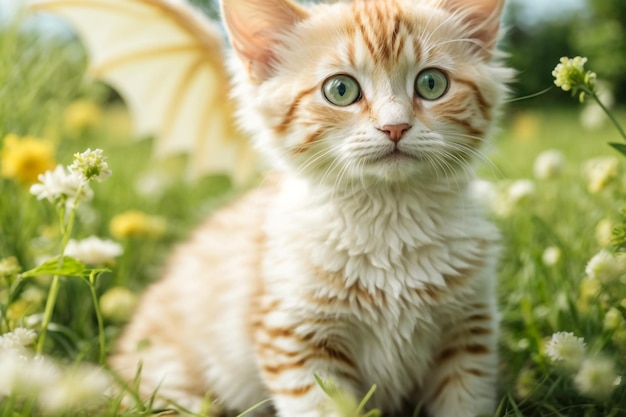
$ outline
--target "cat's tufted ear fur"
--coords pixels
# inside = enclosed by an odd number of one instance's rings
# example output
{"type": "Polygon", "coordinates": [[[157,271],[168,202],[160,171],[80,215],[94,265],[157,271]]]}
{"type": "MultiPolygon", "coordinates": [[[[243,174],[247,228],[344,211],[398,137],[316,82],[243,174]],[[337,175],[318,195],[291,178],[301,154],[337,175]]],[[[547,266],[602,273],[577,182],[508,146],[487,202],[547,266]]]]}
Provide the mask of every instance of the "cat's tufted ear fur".
{"type": "Polygon", "coordinates": [[[460,15],[467,25],[470,37],[475,40],[483,53],[490,56],[497,42],[500,26],[501,15],[504,8],[505,0],[441,0],[444,7],[460,15]]]}
{"type": "Polygon", "coordinates": [[[274,50],[279,41],[279,35],[308,16],[308,12],[302,7],[290,0],[221,0],[222,17],[227,29],[231,43],[238,56],[244,64],[251,78],[259,83],[271,75],[274,50]]]}

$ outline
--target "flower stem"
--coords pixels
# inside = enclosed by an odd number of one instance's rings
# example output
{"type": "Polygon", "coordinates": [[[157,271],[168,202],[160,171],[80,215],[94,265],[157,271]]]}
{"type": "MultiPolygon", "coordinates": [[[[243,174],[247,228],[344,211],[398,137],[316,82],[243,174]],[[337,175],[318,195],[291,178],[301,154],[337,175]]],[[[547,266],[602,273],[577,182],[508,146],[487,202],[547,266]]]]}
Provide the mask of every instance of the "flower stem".
{"type": "Polygon", "coordinates": [[[99,341],[100,349],[100,364],[105,366],[106,354],[106,344],[104,328],[103,319],[98,300],[96,291],[95,278],[96,272],[92,271],[89,277],[89,284],[90,290],[94,304],[95,311],[98,325],[99,341]]]}
{"type": "MultiPolygon", "coordinates": [[[[40,355],[43,353],[43,350],[47,333],[47,329],[49,325],[51,320],[54,307],[59,290],[60,284],[60,278],[58,275],[54,275],[48,294],[45,308],[44,315],[41,332],[38,340],[36,352],[40,355]]],[[[62,263],[62,257],[61,260],[62,263]]]]}
{"type": "Polygon", "coordinates": [[[626,141],[626,133],[622,127],[617,120],[609,110],[601,101],[598,96],[594,92],[588,91],[586,92],[592,97],[605,113],[609,118],[618,130],[624,140],[626,141]]]}
{"type": "MultiPolygon", "coordinates": [[[[54,275],[52,281],[49,291],[44,312],[41,333],[39,337],[36,351],[40,356],[43,352],[48,327],[51,321],[60,286],[60,275],[54,275]]],[[[63,202],[59,210],[60,222],[62,237],[59,264],[59,270],[61,270],[63,263],[65,250],[71,236],[75,218],[76,211],[78,204],[78,198],[82,190],[82,183],[78,188],[69,216],[67,223],[65,222],[66,208],[65,202],[63,202]]]]}

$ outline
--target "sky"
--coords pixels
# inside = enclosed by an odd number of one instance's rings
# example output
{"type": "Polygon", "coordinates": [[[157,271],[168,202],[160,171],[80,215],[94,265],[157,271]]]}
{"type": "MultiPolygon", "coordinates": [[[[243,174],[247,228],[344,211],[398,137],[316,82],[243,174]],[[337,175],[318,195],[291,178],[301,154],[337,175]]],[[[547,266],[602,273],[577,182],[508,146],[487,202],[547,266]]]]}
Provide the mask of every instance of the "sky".
{"type": "Polygon", "coordinates": [[[508,0],[509,2],[519,4],[522,8],[522,12],[524,16],[531,20],[539,21],[540,20],[558,18],[569,12],[580,10],[585,8],[586,0],[508,0]]]}
{"type": "MultiPolygon", "coordinates": [[[[542,20],[562,17],[563,15],[573,11],[579,10],[584,8],[586,0],[506,0],[511,3],[516,3],[521,6],[521,14],[526,17],[531,24],[542,20]]],[[[0,22],[8,20],[9,17],[12,16],[19,5],[24,3],[29,0],[0,0],[0,22]]],[[[47,24],[45,29],[50,29],[47,24]]]]}

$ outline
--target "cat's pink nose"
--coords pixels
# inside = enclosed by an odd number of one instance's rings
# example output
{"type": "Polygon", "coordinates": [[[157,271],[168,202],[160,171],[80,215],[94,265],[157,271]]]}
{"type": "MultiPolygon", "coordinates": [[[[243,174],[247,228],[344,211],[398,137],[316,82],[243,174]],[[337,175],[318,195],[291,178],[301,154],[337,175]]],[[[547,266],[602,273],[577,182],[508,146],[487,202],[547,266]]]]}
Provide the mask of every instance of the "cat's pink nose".
{"type": "Polygon", "coordinates": [[[386,125],[379,129],[385,133],[386,133],[390,140],[394,142],[399,142],[402,138],[405,132],[411,128],[411,125],[404,123],[402,124],[386,125]]]}

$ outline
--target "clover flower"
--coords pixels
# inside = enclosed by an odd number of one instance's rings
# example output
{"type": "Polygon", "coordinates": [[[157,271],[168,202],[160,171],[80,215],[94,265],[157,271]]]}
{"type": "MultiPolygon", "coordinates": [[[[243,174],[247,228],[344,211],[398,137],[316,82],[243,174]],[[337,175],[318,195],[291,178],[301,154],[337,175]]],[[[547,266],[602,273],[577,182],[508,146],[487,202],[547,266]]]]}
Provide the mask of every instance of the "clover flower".
{"type": "Polygon", "coordinates": [[[583,168],[583,171],[588,181],[588,191],[595,194],[606,188],[606,186],[614,180],[618,175],[619,160],[615,157],[598,157],[590,160],[586,162],[583,168]]]}
{"type": "Polygon", "coordinates": [[[534,166],[534,173],[536,178],[541,179],[549,179],[558,176],[563,170],[565,163],[565,158],[562,152],[555,150],[547,150],[543,152],[536,158],[534,166]]]}
{"type": "Polygon", "coordinates": [[[74,258],[86,264],[101,265],[112,261],[123,253],[123,249],[121,245],[111,240],[104,240],[95,236],[91,236],[87,238],[79,241],[74,239],[70,239],[65,250],[65,254],[74,258]]]}
{"type": "Polygon", "coordinates": [[[549,266],[553,266],[559,263],[562,257],[562,252],[560,248],[553,246],[547,247],[544,251],[542,255],[542,261],[544,265],[549,266]]]}
{"type": "Polygon", "coordinates": [[[617,386],[621,383],[621,378],[615,372],[615,363],[610,359],[605,357],[587,358],[582,364],[578,372],[574,378],[574,382],[579,392],[584,395],[599,399],[604,399],[609,397],[617,386]]]}
{"type": "Polygon", "coordinates": [[[585,352],[585,346],[584,339],[577,337],[571,332],[558,332],[553,334],[551,339],[546,345],[546,353],[551,360],[562,365],[567,369],[574,370],[579,367],[583,360],[585,352]]]}
{"type": "Polygon", "coordinates": [[[601,247],[606,247],[610,245],[613,237],[613,231],[616,226],[611,219],[605,218],[598,222],[598,224],[596,225],[594,233],[596,240],[601,247]]]}
{"type": "Polygon", "coordinates": [[[104,317],[115,322],[125,322],[131,317],[138,300],[136,295],[128,289],[124,287],[113,287],[103,294],[100,299],[100,308],[104,317]]]}
{"type": "Polygon", "coordinates": [[[508,188],[507,193],[508,201],[514,205],[522,203],[528,201],[535,192],[535,186],[533,182],[529,180],[522,179],[516,181],[508,188]]]}
{"type": "Polygon", "coordinates": [[[91,366],[83,365],[64,373],[55,384],[48,385],[43,388],[39,396],[39,403],[45,413],[55,415],[71,409],[83,409],[87,407],[95,405],[104,400],[104,395],[111,384],[111,380],[101,369],[91,366]]]}
{"type": "Polygon", "coordinates": [[[75,172],[68,172],[62,165],[58,165],[53,171],[48,171],[38,176],[39,183],[33,184],[30,189],[30,193],[36,196],[38,200],[45,199],[53,203],[61,203],[65,202],[69,205],[73,204],[76,200],[81,201],[87,201],[91,199],[94,194],[82,177],[75,172]]]}
{"type": "Polygon", "coordinates": [[[16,275],[20,272],[21,268],[16,257],[9,257],[0,260],[0,277],[8,276],[8,277],[16,275]]]}
{"type": "Polygon", "coordinates": [[[86,181],[95,180],[99,182],[111,176],[111,171],[101,149],[96,149],[94,150],[88,149],[82,153],[74,153],[74,163],[68,167],[70,171],[78,174],[86,181]]]}
{"type": "Polygon", "coordinates": [[[591,259],[586,266],[585,271],[588,277],[599,281],[604,284],[608,284],[617,281],[626,274],[626,259],[624,255],[616,255],[606,250],[602,250],[591,258],[591,259]]]}
{"type": "Polygon", "coordinates": [[[584,66],[587,61],[586,57],[578,56],[572,59],[566,57],[562,57],[559,64],[555,68],[551,74],[555,77],[554,84],[559,87],[564,91],[572,91],[572,95],[576,95],[580,90],[579,97],[580,102],[584,101],[586,92],[595,94],[596,88],[596,73],[584,70],[584,66]]]}
{"type": "Polygon", "coordinates": [[[4,138],[2,150],[0,152],[0,175],[5,178],[15,179],[26,184],[31,184],[35,182],[40,174],[54,167],[54,153],[52,144],[48,141],[28,136],[24,137],[19,137],[14,134],[9,134],[4,138]]]}
{"type": "Polygon", "coordinates": [[[620,310],[614,307],[611,307],[604,316],[603,323],[605,329],[610,331],[614,331],[620,328],[624,323],[624,318],[620,310]]]}

